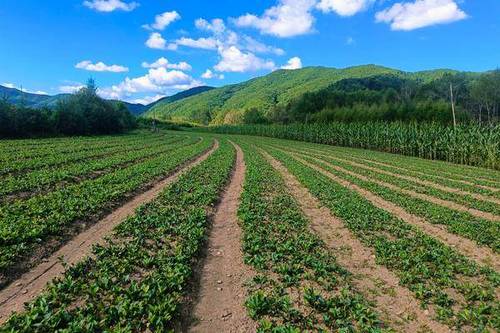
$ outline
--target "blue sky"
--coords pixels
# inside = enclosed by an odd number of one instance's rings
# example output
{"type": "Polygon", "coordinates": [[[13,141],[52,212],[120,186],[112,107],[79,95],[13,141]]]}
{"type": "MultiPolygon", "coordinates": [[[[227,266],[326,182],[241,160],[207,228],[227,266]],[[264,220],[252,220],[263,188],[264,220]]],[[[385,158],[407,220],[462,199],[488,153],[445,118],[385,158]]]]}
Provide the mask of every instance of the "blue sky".
{"type": "Polygon", "coordinates": [[[193,0],[55,0],[46,1],[24,0],[1,0],[0,8],[0,84],[53,94],[74,91],[90,77],[96,78],[101,96],[145,103],[190,87],[205,84],[217,86],[238,82],[282,68],[292,69],[308,66],[344,67],[372,63],[412,71],[437,68],[449,68],[473,71],[483,71],[500,66],[500,0],[272,0],[268,1],[218,0],[209,1],[193,0]]]}

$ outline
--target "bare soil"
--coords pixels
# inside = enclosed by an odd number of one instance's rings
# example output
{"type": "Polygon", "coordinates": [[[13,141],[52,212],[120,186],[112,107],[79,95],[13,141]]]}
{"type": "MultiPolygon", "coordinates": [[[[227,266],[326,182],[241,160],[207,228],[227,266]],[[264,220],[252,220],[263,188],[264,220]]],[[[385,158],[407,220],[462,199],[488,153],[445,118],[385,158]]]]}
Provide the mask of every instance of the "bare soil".
{"type": "Polygon", "coordinates": [[[209,157],[218,147],[218,141],[216,141],[212,148],[175,171],[165,178],[157,183],[147,191],[141,194],[136,196],[100,220],[91,227],[79,234],[47,258],[43,259],[41,263],[14,281],[7,287],[0,291],[0,324],[4,323],[13,312],[21,312],[25,303],[31,300],[41,293],[48,283],[54,279],[61,276],[65,270],[63,263],[70,265],[74,264],[91,254],[93,245],[105,243],[106,237],[111,236],[114,228],[128,217],[133,214],[138,207],[156,198],[164,188],[176,180],[183,174],[209,157]]]}
{"type": "Polygon", "coordinates": [[[304,213],[311,221],[311,228],[326,244],[329,248],[333,250],[340,265],[341,265],[354,274],[353,282],[355,287],[370,300],[376,303],[377,309],[384,321],[397,331],[402,332],[450,332],[449,328],[432,319],[434,314],[432,310],[423,310],[417,301],[409,290],[399,285],[399,278],[386,268],[376,264],[374,252],[362,244],[344,225],[342,221],[337,218],[312,195],[281,163],[266,154],[273,167],[281,173],[291,193],[299,203],[304,213]]]}
{"type": "Polygon", "coordinates": [[[388,188],[392,190],[400,192],[407,195],[455,210],[468,213],[474,216],[485,219],[493,221],[500,221],[500,216],[487,212],[481,211],[477,209],[472,208],[450,201],[437,198],[426,194],[420,193],[410,190],[405,189],[389,183],[383,181],[372,179],[367,177],[327,162],[321,159],[316,159],[319,161],[338,171],[346,173],[350,175],[358,178],[365,181],[369,181],[388,188]]]}
{"type": "MultiPolygon", "coordinates": [[[[489,248],[484,246],[479,246],[473,241],[447,231],[445,226],[432,224],[426,221],[425,219],[409,213],[402,208],[376,195],[369,191],[336,176],[323,169],[319,166],[314,165],[294,155],[299,161],[321,172],[331,179],[334,180],[344,186],[356,191],[377,207],[381,208],[396,216],[406,222],[417,227],[423,232],[438,239],[445,244],[455,249],[480,265],[486,265],[491,267],[497,271],[500,270],[500,256],[489,248]]],[[[321,162],[334,169],[338,169],[342,171],[348,171],[324,161],[317,159],[321,162]]],[[[364,176],[352,172],[352,175],[367,181],[373,181],[364,176]]]]}
{"type": "Polygon", "coordinates": [[[439,184],[429,181],[420,179],[410,176],[398,174],[377,168],[366,165],[349,160],[344,159],[335,157],[330,157],[332,158],[352,165],[358,167],[378,173],[401,179],[413,182],[418,184],[423,185],[437,189],[446,192],[472,197],[478,200],[483,201],[491,202],[496,204],[500,204],[500,199],[495,198],[475,193],[473,193],[439,184]]]}
{"type": "Polygon", "coordinates": [[[236,164],[229,184],[221,198],[212,220],[212,227],[209,233],[208,245],[205,258],[199,279],[199,287],[192,306],[192,310],[185,320],[185,327],[179,330],[190,332],[256,332],[256,325],[247,315],[244,305],[246,290],[244,285],[253,275],[252,269],[244,264],[241,246],[241,230],[238,224],[237,213],[245,175],[245,168],[243,153],[239,147],[235,145],[237,151],[236,164]]]}

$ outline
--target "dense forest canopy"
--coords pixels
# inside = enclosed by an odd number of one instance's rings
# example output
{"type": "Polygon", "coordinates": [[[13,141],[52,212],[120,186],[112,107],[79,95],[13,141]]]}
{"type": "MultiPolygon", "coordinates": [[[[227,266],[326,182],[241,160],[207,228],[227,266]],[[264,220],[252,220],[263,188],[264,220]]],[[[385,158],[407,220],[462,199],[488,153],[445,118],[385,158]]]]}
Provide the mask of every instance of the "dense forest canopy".
{"type": "Polygon", "coordinates": [[[368,121],[434,121],[442,123],[453,123],[452,102],[457,122],[476,121],[480,123],[496,123],[499,119],[500,93],[500,69],[475,77],[463,73],[447,74],[436,80],[425,83],[392,75],[383,75],[361,78],[345,79],[317,92],[308,92],[284,106],[277,106],[267,113],[257,109],[248,109],[243,116],[242,123],[264,123],[325,122],[340,121],[345,122],[368,121]]]}
{"type": "Polygon", "coordinates": [[[54,109],[44,108],[38,109],[10,104],[7,100],[0,100],[0,137],[20,137],[62,135],[85,135],[121,133],[136,127],[136,120],[124,104],[108,102],[97,95],[97,88],[93,80],[89,80],[87,86],[65,99],[58,102],[54,109]]]}
{"type": "Polygon", "coordinates": [[[340,121],[344,122],[363,121],[433,121],[448,124],[453,124],[452,104],[455,111],[455,121],[459,123],[466,121],[475,121],[481,123],[497,123],[499,117],[500,71],[496,70],[484,73],[460,72],[451,70],[437,70],[417,72],[404,72],[399,70],[373,65],[366,65],[341,69],[318,67],[309,67],[297,70],[278,70],[267,75],[244,82],[219,88],[174,103],[154,105],[143,117],[176,122],[187,122],[206,125],[267,123],[322,122],[340,121]]]}

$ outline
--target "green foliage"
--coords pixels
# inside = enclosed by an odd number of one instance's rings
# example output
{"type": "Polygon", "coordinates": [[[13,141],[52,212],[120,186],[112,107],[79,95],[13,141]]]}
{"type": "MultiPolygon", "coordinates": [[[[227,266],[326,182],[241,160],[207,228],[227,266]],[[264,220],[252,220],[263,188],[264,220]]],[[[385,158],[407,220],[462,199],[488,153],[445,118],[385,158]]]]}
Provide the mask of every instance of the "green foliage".
{"type": "Polygon", "coordinates": [[[220,148],[205,161],[192,169],[163,191],[157,199],[139,208],[136,213],[118,226],[113,236],[114,240],[94,248],[93,256],[68,269],[62,278],[54,281],[45,292],[28,305],[25,313],[12,316],[8,322],[0,328],[2,332],[171,332],[188,288],[188,282],[193,274],[193,264],[204,242],[207,227],[209,223],[208,210],[215,204],[220,193],[230,176],[235,157],[234,149],[226,142],[221,142],[220,148]]]}
{"type": "MultiPolygon", "coordinates": [[[[99,216],[109,208],[124,200],[131,193],[152,181],[167,174],[182,164],[192,159],[208,149],[212,143],[208,140],[200,140],[193,138],[184,142],[175,142],[165,149],[170,153],[166,159],[164,154],[156,154],[137,161],[121,168],[109,168],[106,173],[98,177],[84,179],[78,183],[59,188],[54,191],[33,196],[25,200],[19,200],[12,202],[4,202],[0,207],[0,272],[4,273],[22,258],[31,255],[36,248],[43,240],[59,235],[70,228],[75,221],[99,216]]],[[[133,151],[129,151],[126,155],[133,159],[137,157],[133,151]]],[[[62,169],[71,172],[76,172],[67,166],[62,165],[62,169]]],[[[122,142],[122,148],[128,149],[127,142],[122,142]]],[[[58,155],[61,160],[64,155],[58,155]]],[[[147,143],[146,139],[143,144],[147,143]]]]}
{"type": "Polygon", "coordinates": [[[78,92],[58,102],[53,111],[47,108],[41,109],[34,109],[22,106],[11,105],[5,101],[0,101],[0,137],[22,137],[64,135],[88,135],[121,133],[137,127],[135,118],[129,111],[124,103],[113,103],[100,98],[96,93],[95,82],[89,82],[89,86],[82,89],[78,92]]]}
{"type": "Polygon", "coordinates": [[[461,125],[455,128],[435,123],[411,123],[395,122],[391,123],[377,122],[362,122],[348,123],[337,122],[326,124],[315,123],[311,124],[267,125],[216,126],[204,128],[201,130],[222,133],[255,135],[319,143],[331,145],[361,148],[419,157],[421,158],[442,160],[454,163],[500,169],[500,125],[493,126],[461,125]]]}
{"type": "MultiPolygon", "coordinates": [[[[373,248],[377,263],[385,266],[396,273],[400,280],[400,284],[410,289],[423,306],[431,304],[436,310],[439,320],[453,327],[471,327],[476,331],[500,330],[497,313],[500,307],[496,293],[500,279],[499,274],[486,266],[479,266],[453,249],[372,203],[354,190],[343,185],[299,161],[286,151],[288,147],[280,145],[281,149],[269,149],[270,153],[284,164],[297,178],[305,186],[367,246],[373,248]]],[[[302,155],[302,159],[325,170],[342,179],[356,183],[352,177],[333,168],[324,162],[302,155]]]]}
{"type": "MultiPolygon", "coordinates": [[[[201,124],[227,124],[226,117],[229,112],[242,112],[255,108],[270,121],[288,119],[285,117],[276,117],[276,110],[280,110],[300,98],[303,94],[308,92],[312,93],[327,89],[337,82],[344,80],[374,77],[375,76],[391,78],[390,81],[399,82],[412,82],[417,81],[423,84],[440,78],[447,73],[454,73],[453,71],[443,70],[412,73],[408,73],[388,68],[370,65],[340,69],[317,67],[310,67],[292,71],[286,70],[278,70],[266,76],[254,79],[238,84],[218,88],[177,102],[164,105],[158,105],[150,109],[144,116],[147,117],[180,121],[195,121],[201,124]],[[200,114],[211,115],[201,117],[200,114]]],[[[389,82],[390,86],[399,87],[399,86],[389,82]]],[[[322,111],[321,107],[314,112],[322,111]]],[[[371,88],[381,88],[375,86],[371,88]]]]}
{"type": "Polygon", "coordinates": [[[337,264],[334,256],[319,238],[308,230],[309,221],[305,217],[296,201],[288,192],[281,177],[251,144],[247,139],[239,138],[238,142],[244,150],[247,170],[245,182],[238,214],[242,222],[244,260],[258,271],[250,287],[250,293],[245,303],[250,317],[259,321],[258,332],[346,331],[381,332],[386,330],[369,304],[351,285],[351,274],[337,264]]]}

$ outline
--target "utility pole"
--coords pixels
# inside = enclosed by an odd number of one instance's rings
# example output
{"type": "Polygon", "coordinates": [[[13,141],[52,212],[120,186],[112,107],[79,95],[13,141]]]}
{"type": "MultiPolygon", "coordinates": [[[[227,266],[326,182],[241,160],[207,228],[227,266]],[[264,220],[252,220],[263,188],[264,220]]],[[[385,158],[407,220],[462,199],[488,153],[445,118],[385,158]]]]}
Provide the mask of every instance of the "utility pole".
{"type": "Polygon", "coordinates": [[[455,109],[455,105],[453,91],[453,86],[451,82],[450,83],[450,96],[452,112],[453,120],[453,125],[455,129],[456,127],[456,122],[455,109]]]}

